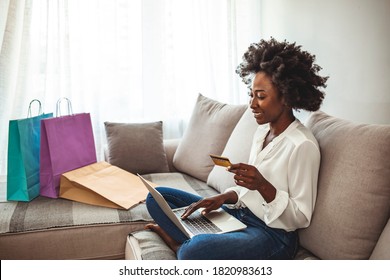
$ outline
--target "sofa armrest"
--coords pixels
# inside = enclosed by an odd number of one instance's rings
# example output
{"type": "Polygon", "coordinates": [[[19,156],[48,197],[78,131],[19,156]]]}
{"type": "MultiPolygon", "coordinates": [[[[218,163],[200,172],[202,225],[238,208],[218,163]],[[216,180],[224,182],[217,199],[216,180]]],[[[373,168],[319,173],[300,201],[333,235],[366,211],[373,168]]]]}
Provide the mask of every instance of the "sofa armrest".
{"type": "Polygon", "coordinates": [[[390,258],[390,217],[387,223],[387,224],[383,230],[379,239],[370,257],[371,260],[389,260],[390,258]]]}
{"type": "Polygon", "coordinates": [[[177,139],[165,139],[164,142],[164,146],[168,163],[168,165],[170,172],[175,172],[177,171],[173,164],[173,158],[181,139],[179,138],[175,138],[177,139]]]}

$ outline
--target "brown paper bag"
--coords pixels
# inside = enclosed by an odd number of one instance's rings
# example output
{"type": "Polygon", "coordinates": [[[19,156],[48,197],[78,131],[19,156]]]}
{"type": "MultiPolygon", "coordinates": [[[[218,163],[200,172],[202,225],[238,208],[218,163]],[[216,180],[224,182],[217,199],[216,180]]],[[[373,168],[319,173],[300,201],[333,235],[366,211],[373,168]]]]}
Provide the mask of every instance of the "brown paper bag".
{"type": "MultiPolygon", "coordinates": [[[[129,209],[147,198],[148,191],[142,182],[139,177],[118,167],[112,165],[106,162],[102,161],[67,172],[61,175],[60,182],[60,190],[59,197],[79,202],[106,207],[121,209],[129,209]]],[[[151,183],[152,187],[157,185],[151,183]]]]}

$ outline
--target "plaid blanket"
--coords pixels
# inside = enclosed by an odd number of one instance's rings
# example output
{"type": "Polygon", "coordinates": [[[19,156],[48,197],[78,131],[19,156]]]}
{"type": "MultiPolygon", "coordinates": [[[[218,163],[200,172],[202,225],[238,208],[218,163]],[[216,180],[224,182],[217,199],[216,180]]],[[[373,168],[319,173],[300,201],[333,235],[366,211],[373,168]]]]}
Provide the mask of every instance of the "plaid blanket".
{"type": "MultiPolygon", "coordinates": [[[[126,223],[138,221],[152,221],[144,203],[141,203],[128,210],[121,210],[89,205],[59,198],[54,199],[43,197],[38,197],[30,202],[8,202],[0,203],[0,234],[13,233],[48,229],[52,228],[67,227],[98,224],[111,224],[126,223]]],[[[207,184],[192,177],[181,173],[160,173],[145,175],[146,179],[156,183],[156,184],[178,188],[204,196],[209,196],[217,193],[214,189],[210,188],[207,184]]]]}

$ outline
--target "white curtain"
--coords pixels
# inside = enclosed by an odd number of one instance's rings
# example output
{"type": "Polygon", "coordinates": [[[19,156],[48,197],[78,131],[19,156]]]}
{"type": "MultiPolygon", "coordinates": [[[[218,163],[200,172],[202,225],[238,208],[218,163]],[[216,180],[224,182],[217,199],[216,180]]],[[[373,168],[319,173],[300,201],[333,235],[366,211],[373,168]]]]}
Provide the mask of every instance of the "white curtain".
{"type": "Polygon", "coordinates": [[[198,93],[223,102],[238,104],[247,102],[246,89],[235,73],[235,69],[248,45],[260,39],[260,0],[70,0],[0,0],[0,128],[0,200],[4,202],[6,195],[8,120],[26,117],[28,104],[32,99],[40,99],[45,113],[55,111],[56,101],[61,97],[67,97],[72,101],[73,113],[90,112],[92,120],[98,156],[101,160],[105,142],[104,121],[121,122],[145,122],[159,120],[164,121],[164,138],[181,137],[190,116],[198,93]]]}

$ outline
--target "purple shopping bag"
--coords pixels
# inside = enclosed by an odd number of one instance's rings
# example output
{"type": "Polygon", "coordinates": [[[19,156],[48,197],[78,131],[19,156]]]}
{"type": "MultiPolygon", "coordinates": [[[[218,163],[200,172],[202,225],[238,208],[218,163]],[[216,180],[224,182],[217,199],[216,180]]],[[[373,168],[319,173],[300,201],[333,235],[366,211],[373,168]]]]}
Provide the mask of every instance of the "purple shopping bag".
{"type": "Polygon", "coordinates": [[[60,176],[64,173],[93,163],[97,162],[96,152],[90,114],[88,113],[77,114],[51,118],[41,120],[41,138],[40,161],[40,195],[53,198],[59,197],[59,190],[60,176]]]}

